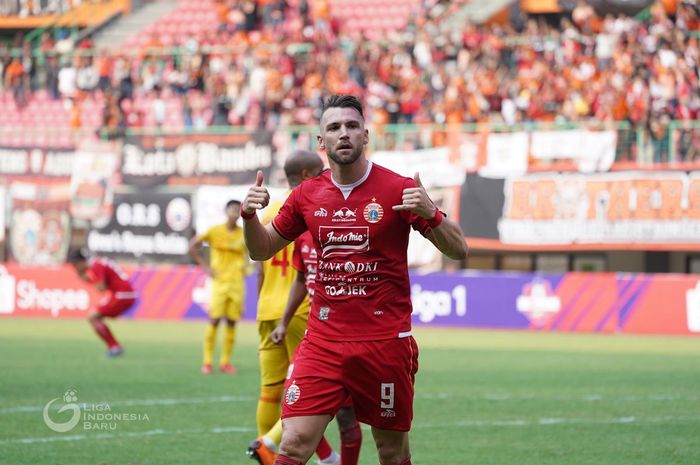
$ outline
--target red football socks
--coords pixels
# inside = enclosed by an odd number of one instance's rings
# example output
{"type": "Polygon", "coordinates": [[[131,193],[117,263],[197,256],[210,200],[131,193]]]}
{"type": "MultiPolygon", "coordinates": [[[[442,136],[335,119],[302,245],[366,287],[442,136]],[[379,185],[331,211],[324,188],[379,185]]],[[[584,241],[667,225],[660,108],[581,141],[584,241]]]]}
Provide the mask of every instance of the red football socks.
{"type": "Polygon", "coordinates": [[[316,449],[316,454],[320,460],[324,460],[330,456],[332,452],[332,448],[328,442],[325,438],[325,436],[323,436],[320,441],[316,449]]]}
{"type": "Polygon", "coordinates": [[[101,320],[97,319],[91,319],[90,322],[98,335],[107,345],[110,349],[115,347],[119,347],[118,343],[107,326],[101,320]]]}
{"type": "Polygon", "coordinates": [[[359,423],[355,423],[348,431],[341,431],[340,435],[341,443],[341,465],[357,465],[359,460],[360,450],[362,442],[362,435],[359,423]]]}

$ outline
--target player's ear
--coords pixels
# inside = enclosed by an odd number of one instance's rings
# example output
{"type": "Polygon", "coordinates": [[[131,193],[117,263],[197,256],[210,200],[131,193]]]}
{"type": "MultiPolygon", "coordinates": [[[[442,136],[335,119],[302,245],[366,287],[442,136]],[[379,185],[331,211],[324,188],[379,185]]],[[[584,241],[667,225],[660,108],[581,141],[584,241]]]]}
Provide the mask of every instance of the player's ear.
{"type": "Polygon", "coordinates": [[[321,135],[317,135],[317,141],[318,145],[321,150],[325,150],[325,144],[322,136],[321,135]]]}
{"type": "Polygon", "coordinates": [[[369,129],[365,129],[364,132],[364,134],[363,145],[367,145],[369,141],[368,130],[369,129]]]}

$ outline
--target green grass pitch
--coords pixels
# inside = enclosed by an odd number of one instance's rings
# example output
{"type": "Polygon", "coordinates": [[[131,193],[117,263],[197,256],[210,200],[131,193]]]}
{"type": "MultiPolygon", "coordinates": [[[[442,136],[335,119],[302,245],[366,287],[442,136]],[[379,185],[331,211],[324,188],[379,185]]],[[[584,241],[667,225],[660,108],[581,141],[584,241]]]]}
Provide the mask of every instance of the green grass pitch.
{"type": "MultiPolygon", "coordinates": [[[[415,332],[421,351],[411,440],[415,465],[643,465],[700,464],[700,338],[681,338],[472,331],[418,328],[415,332]]],[[[203,322],[116,321],[112,327],[127,349],[123,359],[107,360],[102,346],[85,321],[0,320],[0,464],[133,465],[253,465],[243,452],[255,435],[255,409],[258,381],[255,325],[241,324],[234,360],[240,371],[237,376],[199,374],[203,322]],[[107,423],[108,429],[87,429],[82,418],[74,429],[63,434],[50,430],[43,421],[43,406],[70,388],[76,389],[79,403],[107,403],[112,414],[128,414],[137,419],[107,423]]],[[[378,464],[370,432],[365,428],[361,464],[378,464]]],[[[58,423],[70,419],[70,412],[49,411],[50,418],[58,423]]],[[[337,428],[333,422],[328,429],[329,441],[337,447],[337,428]]]]}

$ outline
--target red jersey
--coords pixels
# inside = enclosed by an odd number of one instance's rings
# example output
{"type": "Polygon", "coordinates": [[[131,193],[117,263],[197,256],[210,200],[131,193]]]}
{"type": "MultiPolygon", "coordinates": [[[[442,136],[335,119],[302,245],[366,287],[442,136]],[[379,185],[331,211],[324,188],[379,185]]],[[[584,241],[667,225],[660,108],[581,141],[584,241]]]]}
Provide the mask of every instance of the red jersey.
{"type": "Polygon", "coordinates": [[[297,238],[294,243],[294,250],[292,260],[292,267],[299,272],[303,272],[305,279],[305,285],[308,291],[310,301],[313,302],[314,288],[314,284],[316,279],[317,269],[317,254],[311,234],[307,231],[297,238]]]}
{"type": "Polygon", "coordinates": [[[120,299],[131,299],[136,298],[136,294],[131,284],[128,280],[128,275],[116,265],[113,261],[102,258],[91,258],[88,263],[88,269],[86,272],[88,278],[91,283],[96,285],[103,283],[107,290],[111,291],[113,298],[120,299]]]}
{"type": "Polygon", "coordinates": [[[407,263],[407,248],[411,226],[425,236],[431,230],[426,220],[409,211],[393,211],[392,206],[402,204],[403,189],[415,187],[414,179],[403,177],[381,166],[369,164],[368,174],[352,186],[339,186],[334,183],[329,170],[316,177],[306,180],[294,189],[271,224],[282,237],[292,241],[307,230],[311,233],[316,250],[319,255],[314,296],[308,327],[308,334],[327,339],[342,341],[379,340],[405,336],[411,331],[411,315],[410,286],[407,263]]]}

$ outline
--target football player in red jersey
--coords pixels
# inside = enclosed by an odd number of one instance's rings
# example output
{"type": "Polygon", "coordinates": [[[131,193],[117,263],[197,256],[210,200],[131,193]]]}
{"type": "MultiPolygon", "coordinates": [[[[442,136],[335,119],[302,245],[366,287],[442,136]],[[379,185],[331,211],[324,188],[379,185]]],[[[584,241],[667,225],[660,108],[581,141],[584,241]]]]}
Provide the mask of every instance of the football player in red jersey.
{"type": "Polygon", "coordinates": [[[128,275],[109,259],[96,257],[89,257],[85,251],[79,249],[69,254],[68,261],[75,269],[79,277],[95,286],[101,292],[109,292],[93,312],[89,315],[88,320],[98,335],[106,344],[108,349],[107,356],[114,357],[122,355],[123,348],[114,337],[104,321],[105,318],[115,318],[127,311],[135,302],[137,295],[128,279],[128,275]]]}
{"type": "MultiPolygon", "coordinates": [[[[312,303],[318,264],[317,254],[310,231],[307,231],[294,240],[295,246],[292,262],[293,268],[298,272],[297,279],[293,284],[289,294],[289,299],[281,320],[270,336],[272,342],[279,344],[284,340],[288,327],[296,309],[307,293],[312,303]]],[[[341,446],[340,465],[358,465],[360,450],[362,443],[362,434],[352,406],[352,399],[348,398],[336,413],[336,418],[340,432],[341,446]]]]}
{"type": "Polygon", "coordinates": [[[263,184],[263,173],[259,172],[242,205],[245,238],[252,259],[265,260],[306,231],[310,231],[319,257],[313,301],[306,334],[296,354],[294,365],[286,382],[283,403],[284,432],[276,465],[303,465],[308,460],[331,418],[351,395],[358,420],[371,425],[381,465],[411,465],[408,435],[413,415],[414,380],[418,367],[418,349],[411,333],[411,315],[410,286],[407,263],[407,248],[410,229],[416,229],[448,257],[459,260],[467,255],[467,247],[461,228],[437,209],[421,184],[417,173],[413,179],[401,176],[366,159],[365,150],[368,140],[361,103],[353,96],[335,95],[325,101],[320,124],[319,146],[328,154],[330,170],[305,181],[294,189],[271,224],[263,227],[255,212],[269,204],[269,194],[263,184]]]}

